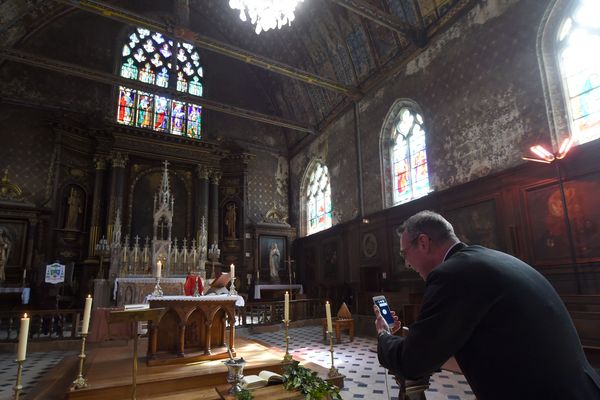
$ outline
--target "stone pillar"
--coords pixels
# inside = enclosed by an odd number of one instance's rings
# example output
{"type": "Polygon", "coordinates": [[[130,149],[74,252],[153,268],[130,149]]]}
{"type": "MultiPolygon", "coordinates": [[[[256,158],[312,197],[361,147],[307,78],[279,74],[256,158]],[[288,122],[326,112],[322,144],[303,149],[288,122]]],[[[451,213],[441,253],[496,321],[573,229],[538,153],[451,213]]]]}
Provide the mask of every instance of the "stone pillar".
{"type": "Polygon", "coordinates": [[[102,188],[104,183],[104,179],[106,167],[106,158],[102,155],[97,155],[94,157],[95,171],[95,177],[92,202],[92,208],[90,226],[88,250],[88,260],[95,256],[95,247],[101,235],[101,228],[100,213],[102,206],[102,188]]]}
{"type": "Polygon", "coordinates": [[[111,240],[113,231],[113,227],[117,210],[120,210],[121,218],[125,215],[123,208],[123,195],[124,171],[127,159],[127,155],[119,152],[114,152],[111,154],[112,166],[111,175],[110,198],[107,227],[107,238],[111,240]]]}
{"type": "Polygon", "coordinates": [[[221,176],[221,172],[217,170],[212,170],[210,176],[209,205],[208,239],[208,244],[209,248],[212,243],[218,243],[219,235],[219,197],[218,193],[219,189],[219,183],[221,176]]]}
{"type": "MultiPolygon", "coordinates": [[[[197,196],[196,210],[197,208],[196,217],[196,232],[197,240],[199,240],[199,234],[202,218],[203,217],[205,218],[205,222],[208,227],[208,222],[209,186],[209,170],[207,166],[201,165],[197,165],[197,177],[198,175],[197,184],[197,196]]],[[[210,248],[210,241],[208,245],[210,248]]]]}

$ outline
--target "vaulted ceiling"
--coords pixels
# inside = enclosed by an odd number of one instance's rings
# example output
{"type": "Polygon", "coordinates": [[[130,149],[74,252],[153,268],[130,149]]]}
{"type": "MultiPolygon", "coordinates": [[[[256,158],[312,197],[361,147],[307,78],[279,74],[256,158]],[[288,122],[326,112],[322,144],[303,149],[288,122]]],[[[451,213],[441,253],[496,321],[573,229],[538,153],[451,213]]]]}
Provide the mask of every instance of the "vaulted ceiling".
{"type": "MultiPolygon", "coordinates": [[[[273,118],[273,122],[291,122],[292,126],[280,123],[276,135],[284,135],[284,145],[290,149],[323,130],[356,100],[396,69],[457,15],[477,0],[306,0],[298,6],[295,19],[291,26],[256,34],[252,25],[239,19],[239,12],[230,8],[227,0],[129,0],[125,1],[67,0],[0,0],[0,56],[9,51],[27,49],[26,58],[38,56],[77,63],[77,58],[60,56],[61,43],[47,43],[43,46],[33,46],[31,41],[44,41],[47,31],[60,29],[66,37],[77,35],[85,44],[87,36],[105,37],[100,43],[116,43],[104,49],[88,49],[111,55],[118,49],[118,32],[128,25],[135,25],[142,21],[155,22],[201,45],[206,73],[206,99],[233,106],[229,113],[255,112],[273,118]],[[211,66],[242,77],[246,84],[223,90],[211,90],[211,66]],[[86,30],[88,18],[111,19],[113,29],[98,32],[86,30]],[[117,9],[120,13],[108,13],[107,9],[117,9]]],[[[116,76],[114,64],[99,65],[82,61],[82,66],[116,76]]],[[[8,59],[18,62],[21,54],[8,59]]],[[[280,144],[279,140],[270,143],[280,144]]]]}

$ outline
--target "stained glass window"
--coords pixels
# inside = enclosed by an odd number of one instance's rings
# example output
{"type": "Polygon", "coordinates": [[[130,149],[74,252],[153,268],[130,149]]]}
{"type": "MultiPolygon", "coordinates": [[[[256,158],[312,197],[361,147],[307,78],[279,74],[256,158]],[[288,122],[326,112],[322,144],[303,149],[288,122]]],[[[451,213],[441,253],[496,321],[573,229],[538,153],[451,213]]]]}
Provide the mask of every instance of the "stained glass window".
{"type": "Polygon", "coordinates": [[[571,16],[565,20],[559,33],[558,41],[559,45],[559,59],[567,105],[570,112],[570,119],[571,133],[575,144],[581,144],[600,138],[600,54],[599,50],[600,44],[600,2],[596,0],[581,0],[571,16]]]}
{"type": "Polygon", "coordinates": [[[332,214],[331,195],[330,182],[327,165],[317,162],[313,167],[308,179],[306,190],[306,209],[307,235],[321,231],[332,226],[332,214]]]}
{"type": "MultiPolygon", "coordinates": [[[[153,32],[142,28],[136,28],[127,38],[122,50],[120,75],[125,78],[139,81],[165,88],[172,88],[196,96],[203,96],[203,69],[200,63],[200,54],[193,45],[174,41],[157,32],[153,32]]],[[[195,138],[201,138],[202,107],[196,104],[176,100],[120,86],[117,110],[117,122],[126,125],[195,138]]]]}
{"type": "Polygon", "coordinates": [[[393,200],[394,205],[404,203],[423,196],[430,192],[427,164],[425,133],[423,126],[423,120],[420,114],[407,107],[402,107],[399,112],[397,120],[393,127],[391,137],[392,143],[391,150],[391,172],[392,176],[393,200]]]}

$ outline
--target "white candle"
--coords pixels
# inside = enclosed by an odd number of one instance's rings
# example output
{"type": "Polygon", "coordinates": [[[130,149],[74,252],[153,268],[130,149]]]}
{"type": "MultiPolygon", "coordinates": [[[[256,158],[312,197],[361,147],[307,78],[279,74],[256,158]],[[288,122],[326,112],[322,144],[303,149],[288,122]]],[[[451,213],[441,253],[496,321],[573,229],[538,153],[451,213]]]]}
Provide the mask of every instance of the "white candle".
{"type": "Polygon", "coordinates": [[[159,278],[160,276],[161,278],[162,266],[162,261],[160,260],[158,260],[156,267],[156,272],[155,277],[159,278]]]}
{"type": "Polygon", "coordinates": [[[289,322],[289,295],[288,291],[285,292],[284,301],[285,299],[284,306],[284,320],[287,322],[289,322]]]}
{"type": "Polygon", "coordinates": [[[233,278],[235,277],[235,266],[236,265],[232,264],[230,266],[230,277],[233,278]]]}
{"type": "Polygon", "coordinates": [[[30,320],[25,312],[20,324],[19,338],[17,354],[17,361],[24,361],[26,358],[26,353],[28,338],[29,324],[30,320]]]}
{"type": "Polygon", "coordinates": [[[84,334],[88,334],[90,318],[91,313],[92,301],[91,295],[88,295],[85,301],[83,320],[81,333],[84,334]]]}
{"type": "Polygon", "coordinates": [[[328,332],[333,332],[332,326],[331,309],[330,304],[327,300],[325,307],[326,311],[327,327],[328,332]]]}

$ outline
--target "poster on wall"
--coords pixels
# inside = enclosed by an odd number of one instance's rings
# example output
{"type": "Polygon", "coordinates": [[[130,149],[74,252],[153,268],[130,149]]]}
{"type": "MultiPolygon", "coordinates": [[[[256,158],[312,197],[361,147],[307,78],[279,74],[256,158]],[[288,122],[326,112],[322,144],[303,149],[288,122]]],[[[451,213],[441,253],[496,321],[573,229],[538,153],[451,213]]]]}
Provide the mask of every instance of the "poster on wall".
{"type": "Polygon", "coordinates": [[[64,282],[65,278],[65,265],[57,263],[49,264],[46,267],[45,279],[45,283],[56,284],[64,282]]]}

